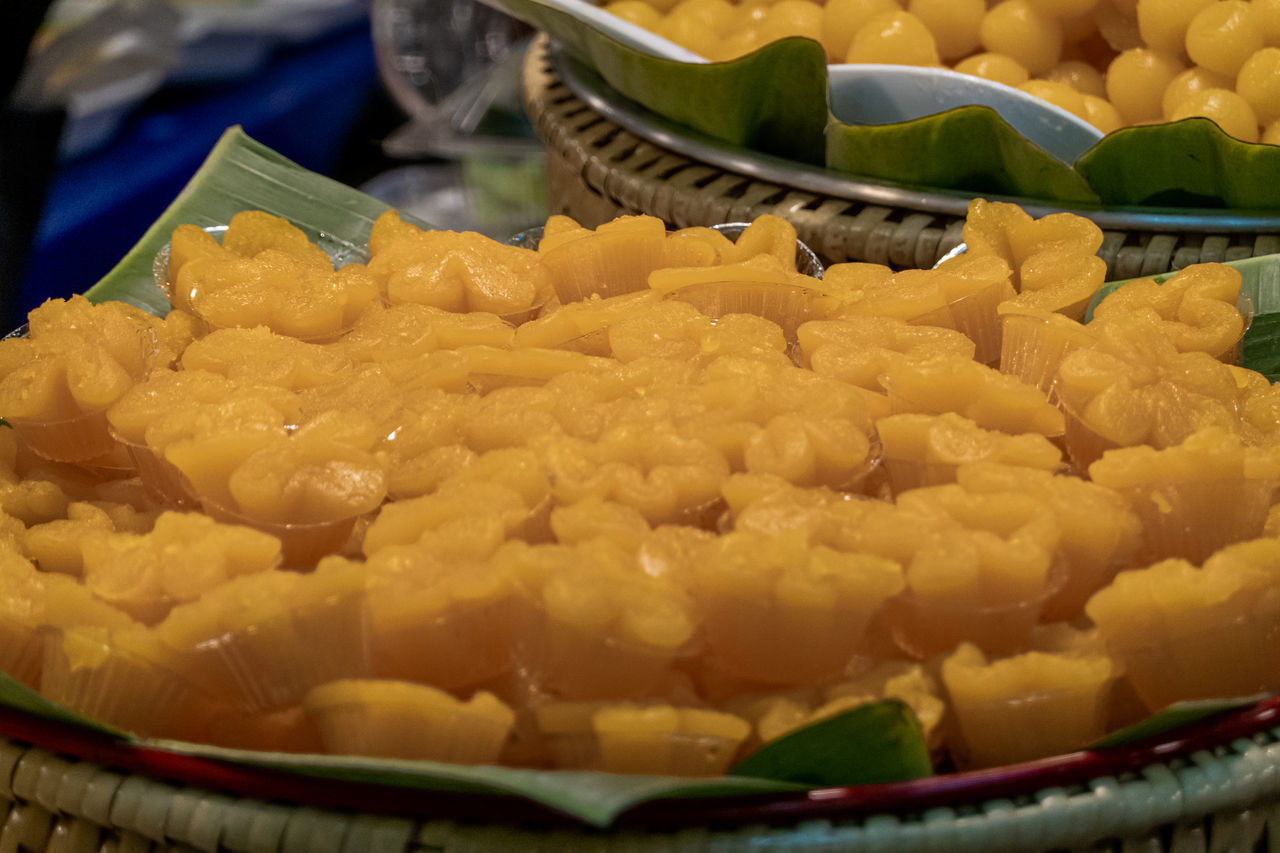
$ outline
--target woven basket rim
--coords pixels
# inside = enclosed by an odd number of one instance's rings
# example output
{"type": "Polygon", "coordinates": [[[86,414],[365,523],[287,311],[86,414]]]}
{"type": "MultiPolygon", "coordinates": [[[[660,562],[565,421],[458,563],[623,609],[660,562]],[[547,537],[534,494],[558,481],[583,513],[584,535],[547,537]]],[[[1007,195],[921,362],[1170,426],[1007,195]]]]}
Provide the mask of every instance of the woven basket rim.
{"type": "MultiPolygon", "coordinates": [[[[1164,733],[1120,746],[1078,752],[1002,767],[937,775],[912,781],[780,793],[651,800],[628,808],[614,821],[617,827],[771,824],[791,824],[810,819],[845,820],[887,814],[918,814],[944,806],[972,806],[1072,787],[1089,786],[1101,779],[1133,778],[1152,768],[1175,770],[1192,758],[1199,766],[1232,757],[1216,753],[1246,744],[1280,744],[1280,693],[1244,707],[1226,711],[1164,733]]],[[[582,827],[583,822],[523,797],[493,793],[445,792],[418,787],[326,778],[280,768],[230,762],[167,750],[160,744],[132,743],[98,732],[47,719],[22,709],[0,706],[0,735],[55,753],[144,776],[268,800],[288,800],[303,806],[344,809],[390,816],[493,820],[582,827]]]]}

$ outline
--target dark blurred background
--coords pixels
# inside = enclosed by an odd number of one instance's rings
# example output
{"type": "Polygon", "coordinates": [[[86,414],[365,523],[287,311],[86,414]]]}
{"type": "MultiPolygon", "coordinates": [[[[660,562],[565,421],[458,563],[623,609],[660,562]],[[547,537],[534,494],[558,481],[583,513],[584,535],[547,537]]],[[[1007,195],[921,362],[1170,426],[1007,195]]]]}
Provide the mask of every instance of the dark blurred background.
{"type": "Polygon", "coordinates": [[[0,329],[12,329],[42,300],[84,291],[110,270],[181,190],[227,127],[238,123],[252,137],[308,168],[369,192],[440,227],[472,228],[499,236],[537,222],[545,206],[541,152],[518,104],[518,67],[528,29],[470,0],[253,0],[234,4],[178,0],[59,0],[58,4],[4,2],[0,8],[0,214],[0,329]],[[480,196],[493,184],[521,190],[516,204],[486,205],[480,196]],[[495,208],[516,216],[485,218],[495,208]]]}

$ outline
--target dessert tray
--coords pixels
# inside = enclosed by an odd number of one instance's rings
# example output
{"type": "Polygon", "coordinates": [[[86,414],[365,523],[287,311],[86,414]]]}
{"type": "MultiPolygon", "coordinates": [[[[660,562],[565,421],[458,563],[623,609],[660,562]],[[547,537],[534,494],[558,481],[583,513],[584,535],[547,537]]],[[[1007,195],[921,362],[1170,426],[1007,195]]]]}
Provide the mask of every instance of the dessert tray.
{"type": "MultiPolygon", "coordinates": [[[[753,849],[765,842],[784,849],[1004,850],[1267,849],[1280,821],[1280,698],[1262,696],[1178,703],[1081,751],[1016,764],[932,776],[914,718],[899,701],[873,702],[798,732],[786,757],[766,745],[729,775],[702,779],[541,770],[231,749],[125,733],[59,706],[5,675],[0,680],[1,841],[20,848],[69,850],[161,846],[208,850],[423,850],[473,846],[485,849],[753,849]],[[791,759],[805,742],[809,753],[836,753],[838,772],[791,759]]],[[[287,216],[329,255],[358,256],[361,242],[386,208],[369,197],[301,169],[232,128],[194,179],[113,272],[87,295],[94,301],[119,299],[162,315],[169,303],[155,283],[158,258],[181,251],[174,226],[196,225],[194,239],[205,240],[247,206],[287,216]]],[[[1254,312],[1243,359],[1274,381],[1280,367],[1266,358],[1279,307],[1275,257],[1236,263],[1254,312]]]]}

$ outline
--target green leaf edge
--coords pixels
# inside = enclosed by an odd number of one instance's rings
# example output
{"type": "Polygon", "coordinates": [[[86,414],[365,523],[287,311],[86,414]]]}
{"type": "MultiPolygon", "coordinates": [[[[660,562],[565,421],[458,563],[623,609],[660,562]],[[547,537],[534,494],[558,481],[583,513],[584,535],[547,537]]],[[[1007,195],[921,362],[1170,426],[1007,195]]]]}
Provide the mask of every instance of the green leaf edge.
{"type": "Polygon", "coordinates": [[[1111,132],[1076,160],[1075,167],[1106,205],[1133,207],[1156,206],[1185,206],[1185,201],[1201,207],[1219,204],[1233,210],[1280,210],[1280,197],[1274,189],[1280,185],[1280,146],[1245,142],[1229,135],[1210,119],[1197,117],[1174,122],[1122,128],[1111,132]]]}
{"type": "Polygon", "coordinates": [[[757,749],[731,770],[734,775],[788,781],[815,787],[832,787],[914,780],[933,775],[932,763],[919,721],[909,706],[899,700],[890,699],[862,705],[805,726],[757,749]]]}
{"type": "Polygon", "coordinates": [[[1173,731],[1179,728],[1229,711],[1241,709],[1256,704],[1271,694],[1259,694],[1247,697],[1185,701],[1174,703],[1149,717],[1143,720],[1113,732],[1088,746],[1086,750],[1098,750],[1126,745],[1173,731]]]}
{"type": "Polygon", "coordinates": [[[827,129],[826,164],[829,169],[925,190],[942,189],[1034,199],[1048,199],[1074,205],[1097,205],[1100,196],[1071,168],[1023,136],[992,108],[970,104],[909,121],[879,125],[849,125],[833,117],[827,129]],[[983,145],[956,144],[965,139],[983,139],[983,145]]]}
{"type": "Polygon", "coordinates": [[[825,51],[817,41],[796,36],[773,42],[745,56],[726,62],[690,63],[654,56],[623,43],[568,12],[540,0],[500,0],[508,13],[556,38],[570,53],[597,71],[616,91],[658,114],[732,145],[815,165],[822,164],[823,134],[828,118],[828,81],[825,51]]]}

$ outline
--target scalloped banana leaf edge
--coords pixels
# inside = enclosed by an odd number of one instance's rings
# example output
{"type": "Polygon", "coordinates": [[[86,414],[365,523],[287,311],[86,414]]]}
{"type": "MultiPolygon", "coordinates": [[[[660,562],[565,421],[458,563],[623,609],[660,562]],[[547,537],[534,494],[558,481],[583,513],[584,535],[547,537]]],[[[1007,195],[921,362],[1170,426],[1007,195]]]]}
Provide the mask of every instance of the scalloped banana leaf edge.
{"type": "Polygon", "coordinates": [[[832,170],[923,189],[950,189],[1031,199],[1049,199],[1073,205],[1095,205],[1100,198],[1079,174],[1019,133],[993,109],[977,105],[960,107],[910,121],[880,125],[848,125],[832,117],[826,136],[826,165],[832,170]],[[983,139],[983,145],[957,144],[958,140],[983,139]]]}
{"type": "Polygon", "coordinates": [[[1210,119],[1197,117],[1169,123],[1122,128],[1110,133],[1077,160],[1074,167],[1096,191],[1104,204],[1117,206],[1212,207],[1254,211],[1280,210],[1280,146],[1262,143],[1248,143],[1230,136],[1210,119]]]}

